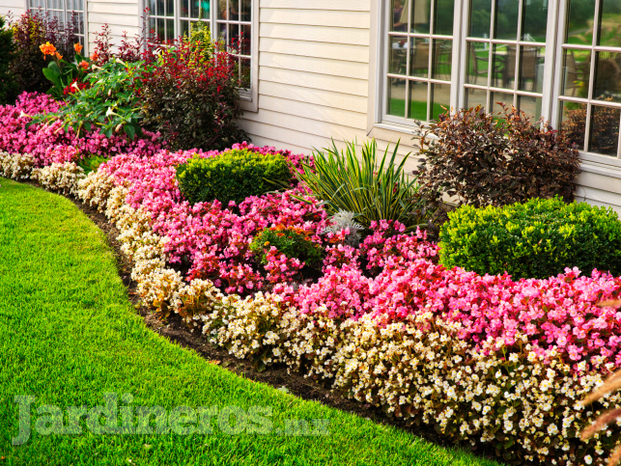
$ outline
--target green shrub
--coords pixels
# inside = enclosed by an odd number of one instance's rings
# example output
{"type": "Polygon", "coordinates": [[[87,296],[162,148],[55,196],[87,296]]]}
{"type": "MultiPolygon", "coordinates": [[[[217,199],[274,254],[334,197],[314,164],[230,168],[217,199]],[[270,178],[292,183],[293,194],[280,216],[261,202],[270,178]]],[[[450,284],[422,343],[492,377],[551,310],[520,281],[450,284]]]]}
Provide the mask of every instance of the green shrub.
{"type": "Polygon", "coordinates": [[[177,167],[177,177],[180,191],[190,203],[207,202],[217,199],[225,206],[232,200],[238,204],[250,196],[264,194],[292,181],[292,175],[287,162],[282,154],[262,154],[246,149],[232,149],[224,152],[214,157],[203,158],[198,155],[177,167]]]}
{"type": "Polygon", "coordinates": [[[471,206],[462,206],[449,214],[449,221],[443,225],[440,234],[440,262],[447,267],[459,266],[478,273],[500,274],[506,271],[515,279],[524,278],[547,278],[563,272],[566,267],[577,267],[587,275],[594,269],[609,271],[615,275],[621,275],[621,223],[612,209],[599,208],[583,203],[566,204],[558,198],[545,200],[533,199],[524,204],[517,204],[501,207],[476,208],[471,206]]]}
{"type": "Polygon", "coordinates": [[[540,120],[533,124],[525,114],[512,107],[496,114],[487,113],[480,106],[469,109],[463,109],[453,115],[445,114],[440,116],[439,121],[419,129],[420,153],[425,156],[417,173],[421,184],[421,191],[436,201],[442,193],[457,197],[458,204],[466,204],[478,207],[489,205],[498,206],[527,201],[532,198],[551,198],[558,194],[567,202],[572,201],[576,175],[579,171],[578,153],[564,132],[554,130],[540,120]]]}
{"type": "Polygon", "coordinates": [[[9,67],[15,56],[15,45],[13,41],[13,33],[11,29],[5,28],[5,18],[0,15],[0,105],[11,104],[14,102],[18,94],[19,87],[13,75],[10,71],[9,67]]]}
{"type": "Polygon", "coordinates": [[[321,246],[311,241],[308,233],[299,228],[280,226],[266,228],[255,237],[250,245],[250,249],[255,255],[259,257],[262,264],[267,264],[267,252],[273,245],[280,252],[289,258],[296,258],[304,262],[308,265],[315,265],[321,262],[323,251],[321,246]]]}
{"type": "Polygon", "coordinates": [[[110,159],[102,156],[94,155],[90,156],[86,157],[77,161],[77,165],[83,169],[86,175],[93,171],[97,171],[100,165],[110,159]]]}
{"type": "Polygon", "coordinates": [[[409,154],[404,157],[399,164],[396,163],[398,142],[390,155],[388,146],[379,162],[377,156],[377,142],[373,140],[363,145],[359,158],[355,142],[347,142],[345,151],[339,152],[333,140],[333,146],[313,153],[314,164],[303,164],[303,172],[297,176],[309,187],[315,197],[323,201],[328,212],[333,215],[341,211],[356,213],[356,221],[366,228],[374,221],[385,220],[396,220],[411,228],[425,223],[428,216],[424,208],[424,204],[419,194],[416,179],[410,178],[403,170],[409,154]]]}

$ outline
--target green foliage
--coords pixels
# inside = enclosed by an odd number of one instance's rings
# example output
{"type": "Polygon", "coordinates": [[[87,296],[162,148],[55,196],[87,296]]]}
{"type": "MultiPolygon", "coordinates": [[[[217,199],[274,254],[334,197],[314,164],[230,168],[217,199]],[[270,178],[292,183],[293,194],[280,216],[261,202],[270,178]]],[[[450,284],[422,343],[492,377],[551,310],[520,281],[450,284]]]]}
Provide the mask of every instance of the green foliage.
{"type": "Polygon", "coordinates": [[[5,28],[5,18],[0,15],[0,105],[10,104],[14,102],[18,94],[19,87],[9,67],[16,54],[15,45],[13,41],[13,33],[11,29],[5,28]]]}
{"type": "Polygon", "coordinates": [[[131,87],[140,70],[141,63],[125,63],[117,59],[106,63],[88,75],[86,79],[90,82],[90,87],[69,95],[67,105],[63,106],[55,113],[50,113],[33,117],[33,123],[57,119],[62,119],[64,128],[71,127],[79,134],[83,127],[88,131],[94,128],[99,128],[108,138],[114,133],[124,131],[127,136],[132,139],[140,132],[140,102],[133,92],[131,87]]]}
{"type": "Polygon", "coordinates": [[[555,130],[539,121],[533,124],[523,112],[503,106],[505,111],[496,114],[486,113],[481,106],[461,110],[454,115],[444,114],[438,120],[419,130],[420,153],[425,156],[418,171],[421,191],[431,198],[436,200],[444,192],[451,196],[457,196],[458,203],[477,206],[493,205],[497,206],[527,201],[532,198],[550,198],[558,195],[568,202],[572,201],[576,175],[579,171],[578,153],[564,132],[555,130]]]}
{"type": "Polygon", "coordinates": [[[515,279],[524,278],[547,278],[563,272],[566,267],[577,267],[584,273],[589,274],[594,268],[621,275],[621,223],[611,209],[598,208],[585,203],[566,204],[558,198],[545,200],[533,199],[524,204],[517,204],[500,207],[477,208],[470,206],[462,206],[449,214],[449,221],[443,225],[440,234],[440,262],[447,267],[459,266],[478,273],[500,274],[506,271],[515,279]]]}
{"type": "Polygon", "coordinates": [[[75,52],[74,45],[79,43],[79,39],[75,32],[79,30],[78,17],[74,14],[69,16],[68,24],[64,26],[55,18],[51,17],[40,11],[29,10],[11,23],[11,28],[13,33],[16,55],[10,66],[12,72],[19,87],[19,92],[45,92],[50,88],[50,84],[44,75],[42,71],[50,62],[51,58],[45,56],[42,52],[40,46],[49,42],[67,62],[72,62],[75,52]]]}
{"type": "Polygon", "coordinates": [[[185,163],[177,167],[177,179],[179,183],[179,189],[190,203],[207,202],[217,199],[225,206],[232,200],[238,204],[248,197],[255,195],[261,195],[273,190],[278,186],[290,183],[293,178],[286,159],[280,154],[262,154],[246,149],[232,149],[213,157],[204,158],[197,155],[185,163]]]}
{"type": "Polygon", "coordinates": [[[304,262],[308,265],[314,265],[319,264],[322,260],[323,251],[320,245],[313,242],[307,232],[299,228],[291,227],[279,226],[266,228],[255,237],[250,245],[250,249],[254,254],[260,258],[260,262],[264,265],[268,263],[266,256],[272,246],[289,258],[296,258],[304,262]]]}
{"type": "Polygon", "coordinates": [[[411,228],[425,223],[427,216],[422,199],[419,195],[417,181],[408,177],[403,169],[409,154],[404,157],[397,166],[397,158],[398,142],[390,155],[388,147],[379,161],[377,155],[377,142],[373,140],[363,145],[359,158],[355,142],[347,142],[345,151],[339,152],[334,142],[332,146],[313,153],[314,165],[303,164],[303,173],[298,176],[310,189],[315,197],[323,201],[328,211],[333,214],[343,211],[353,212],[361,225],[368,228],[372,221],[387,220],[396,220],[411,228]]]}
{"type": "Polygon", "coordinates": [[[100,165],[108,160],[108,158],[102,156],[94,155],[86,157],[77,161],[77,165],[83,169],[86,175],[93,171],[97,171],[100,165]]]}
{"type": "Polygon", "coordinates": [[[90,59],[81,55],[76,52],[75,57],[75,62],[68,62],[62,59],[55,59],[49,62],[48,66],[42,70],[45,77],[52,82],[53,86],[48,92],[52,96],[57,99],[63,99],[67,93],[66,89],[74,82],[83,82],[87,74],[86,69],[90,64],[90,59]],[[79,66],[80,63],[86,63],[85,67],[79,66]]]}

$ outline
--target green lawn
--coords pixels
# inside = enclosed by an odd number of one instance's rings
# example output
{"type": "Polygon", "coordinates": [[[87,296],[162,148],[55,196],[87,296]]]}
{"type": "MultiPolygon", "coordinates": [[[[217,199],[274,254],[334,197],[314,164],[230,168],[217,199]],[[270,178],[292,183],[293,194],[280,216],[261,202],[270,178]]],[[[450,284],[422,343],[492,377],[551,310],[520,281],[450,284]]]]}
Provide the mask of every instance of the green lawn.
{"type": "MultiPolygon", "coordinates": [[[[26,185],[0,178],[0,465],[310,465],[490,465],[497,464],[430,444],[407,433],[290,396],[271,387],[240,378],[149,331],[129,303],[125,289],[116,272],[113,254],[106,245],[104,236],[69,200],[26,185]],[[90,432],[84,419],[76,425],[82,434],[37,434],[53,416],[43,414],[43,405],[55,405],[60,415],[67,415],[69,406],[93,407],[104,404],[104,393],[118,393],[119,405],[161,407],[167,412],[178,406],[219,410],[212,422],[213,434],[97,435],[90,432]],[[276,431],[286,425],[286,419],[329,419],[328,435],[312,436],[278,435],[276,431]],[[22,395],[37,397],[32,406],[32,435],[24,445],[12,446],[12,438],[19,435],[18,407],[13,397],[22,395]],[[232,412],[250,414],[257,405],[272,412],[259,411],[264,433],[224,433],[244,427],[227,416],[232,412]],[[122,394],[132,394],[133,401],[120,402],[122,394]]],[[[248,425],[257,427],[257,417],[248,425]]]]}

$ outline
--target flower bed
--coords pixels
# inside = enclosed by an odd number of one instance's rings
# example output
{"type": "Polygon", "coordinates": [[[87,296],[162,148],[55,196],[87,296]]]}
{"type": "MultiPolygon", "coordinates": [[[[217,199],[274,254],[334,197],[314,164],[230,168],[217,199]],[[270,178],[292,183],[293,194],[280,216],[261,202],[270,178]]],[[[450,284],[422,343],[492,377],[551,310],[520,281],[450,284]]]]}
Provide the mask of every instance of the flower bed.
{"type": "MultiPolygon", "coordinates": [[[[527,279],[513,281],[508,275],[484,276],[458,268],[447,270],[436,263],[437,245],[427,242],[423,231],[407,234],[399,223],[379,222],[357,247],[347,243],[347,231],[325,233],[330,219],[301,186],[223,206],[219,202],[191,204],[183,200],[175,182],[175,168],[197,152],[158,152],[152,156],[122,153],[85,177],[69,162],[34,172],[36,177],[51,188],[79,183],[78,197],[102,211],[118,226],[123,249],[134,261],[133,278],[145,303],[165,313],[178,312],[187,322],[238,357],[251,358],[260,366],[279,363],[327,380],[353,398],[379,406],[411,422],[428,424],[454,440],[490,443],[506,462],[539,461],[548,464],[602,464],[614,445],[621,443],[618,428],[605,431],[583,444],[577,434],[604,409],[621,401],[617,394],[588,409],[576,403],[601,382],[605,374],[621,366],[621,313],[597,303],[621,295],[621,278],[596,271],[588,278],[575,269],[545,280],[527,279]],[[325,250],[322,265],[316,276],[300,273],[305,266],[271,249],[263,266],[249,248],[256,234],[270,227],[298,228],[325,250]]],[[[0,154],[0,172],[12,176],[16,160],[31,159],[0,154]]],[[[48,164],[47,159],[35,157],[36,163],[24,163],[19,176],[32,175],[32,166],[48,164]]],[[[283,153],[293,166],[299,166],[301,156],[283,153]]],[[[243,145],[265,154],[275,149],[243,145]]],[[[216,156],[217,152],[204,152],[203,157],[216,156]]]]}

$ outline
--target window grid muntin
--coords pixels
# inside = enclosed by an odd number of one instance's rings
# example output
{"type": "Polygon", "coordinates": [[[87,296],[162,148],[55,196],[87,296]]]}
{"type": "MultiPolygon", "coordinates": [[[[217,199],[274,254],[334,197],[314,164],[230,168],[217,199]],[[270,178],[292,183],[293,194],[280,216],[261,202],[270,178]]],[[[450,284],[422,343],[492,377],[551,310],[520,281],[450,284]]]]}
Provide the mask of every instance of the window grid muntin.
{"type": "Polygon", "coordinates": [[[597,62],[596,58],[600,52],[621,53],[621,47],[613,47],[605,45],[597,45],[601,31],[600,15],[602,8],[602,0],[595,0],[593,16],[593,27],[591,45],[569,43],[570,0],[563,0],[563,16],[558,20],[560,41],[559,54],[556,60],[555,74],[559,76],[560,83],[556,86],[557,94],[558,109],[556,122],[558,127],[563,121],[563,115],[560,111],[566,102],[586,105],[584,138],[583,145],[579,150],[588,153],[607,158],[621,159],[621,117],[618,126],[617,151],[616,155],[591,152],[589,147],[592,135],[592,120],[594,107],[598,108],[602,107],[609,108],[621,109],[621,102],[598,100],[592,95],[596,84],[596,72],[597,62]],[[562,91],[563,81],[562,75],[565,71],[564,60],[565,50],[577,50],[590,52],[589,73],[589,81],[587,93],[587,97],[565,96],[562,91]]]}
{"type": "MultiPolygon", "coordinates": [[[[242,74],[246,68],[248,69],[247,88],[241,88],[241,94],[247,93],[251,85],[253,78],[252,54],[253,14],[254,0],[250,0],[248,11],[249,21],[240,20],[241,12],[238,12],[238,20],[220,18],[220,0],[211,0],[208,17],[202,18],[191,15],[192,10],[190,6],[186,16],[181,10],[181,0],[174,0],[174,3],[167,0],[149,0],[149,27],[155,34],[159,34],[157,20],[164,20],[164,40],[174,40],[180,36],[182,30],[189,30],[189,25],[200,21],[208,24],[214,41],[220,39],[220,25],[224,25],[226,33],[226,50],[237,60],[238,68],[238,79],[242,80],[242,74]],[[231,32],[231,26],[236,26],[240,32],[243,25],[249,29],[248,37],[249,42],[247,49],[249,53],[245,55],[230,44],[231,32]],[[160,12],[156,5],[158,1],[164,4],[164,11],[160,12]],[[172,17],[168,12],[167,4],[174,4],[172,17]],[[214,33],[213,24],[217,25],[214,33]]],[[[230,12],[231,0],[225,0],[226,10],[230,12]]],[[[199,13],[204,10],[199,0],[199,13]]],[[[245,0],[239,0],[239,4],[245,0]]],[[[192,0],[188,1],[189,6],[192,0]]]]}
{"type": "Polygon", "coordinates": [[[450,97],[451,81],[451,74],[448,75],[448,80],[437,79],[432,77],[435,54],[434,42],[438,40],[446,40],[451,41],[451,56],[455,53],[454,42],[454,36],[445,34],[435,34],[436,24],[435,18],[436,0],[430,0],[430,9],[427,16],[429,20],[429,33],[412,32],[413,0],[406,0],[403,5],[408,7],[407,31],[390,31],[391,21],[391,11],[392,1],[386,0],[385,5],[386,17],[383,25],[387,34],[384,49],[385,58],[383,69],[383,80],[384,84],[383,99],[384,103],[382,113],[384,120],[398,124],[412,122],[414,118],[410,118],[411,102],[410,89],[416,82],[426,84],[426,116],[425,121],[430,121],[435,101],[432,102],[432,85],[448,85],[450,97]],[[405,51],[406,57],[405,74],[390,73],[388,63],[390,54],[389,49],[393,37],[400,37],[405,39],[407,45],[405,51]],[[427,77],[411,75],[412,42],[417,39],[425,40],[429,47],[427,59],[427,77]],[[391,79],[400,79],[405,81],[404,92],[404,116],[390,115],[390,96],[389,83],[391,79]]]}
{"type": "Polygon", "coordinates": [[[69,24],[73,13],[77,14],[77,22],[78,30],[73,32],[78,38],[81,45],[86,46],[85,35],[85,29],[84,0],[27,0],[27,6],[29,10],[40,11],[47,15],[50,18],[57,18],[60,24],[64,27],[69,24]]]}

